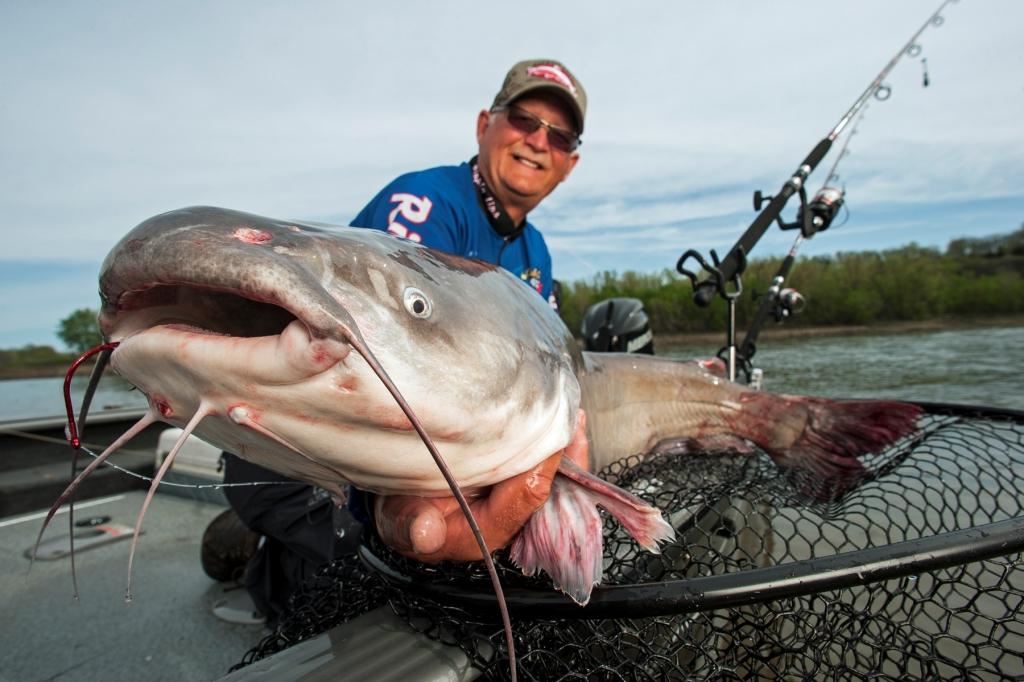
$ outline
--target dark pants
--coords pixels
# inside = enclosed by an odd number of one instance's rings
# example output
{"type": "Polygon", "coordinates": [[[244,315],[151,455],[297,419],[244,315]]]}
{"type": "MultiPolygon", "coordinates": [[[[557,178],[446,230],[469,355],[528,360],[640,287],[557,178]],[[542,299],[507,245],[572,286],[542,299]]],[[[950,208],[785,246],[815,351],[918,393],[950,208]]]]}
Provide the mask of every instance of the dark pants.
{"type": "Polygon", "coordinates": [[[266,616],[268,626],[272,628],[287,610],[289,597],[323,565],[355,551],[362,526],[346,510],[337,508],[325,491],[309,484],[296,481],[225,452],[224,483],[235,483],[273,481],[274,485],[248,486],[228,486],[223,489],[232,508],[247,527],[263,536],[260,546],[246,566],[244,582],[258,610],[266,616]]]}

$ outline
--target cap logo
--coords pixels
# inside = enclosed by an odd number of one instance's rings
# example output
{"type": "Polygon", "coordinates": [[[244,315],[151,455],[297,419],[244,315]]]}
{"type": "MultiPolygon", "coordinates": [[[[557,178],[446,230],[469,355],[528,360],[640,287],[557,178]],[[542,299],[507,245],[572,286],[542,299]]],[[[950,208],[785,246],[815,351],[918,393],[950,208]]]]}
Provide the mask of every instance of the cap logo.
{"type": "Polygon", "coordinates": [[[532,66],[527,68],[527,75],[534,78],[542,78],[554,82],[568,90],[574,97],[577,96],[576,89],[567,73],[558,65],[550,64],[552,65],[542,65],[532,66]]]}

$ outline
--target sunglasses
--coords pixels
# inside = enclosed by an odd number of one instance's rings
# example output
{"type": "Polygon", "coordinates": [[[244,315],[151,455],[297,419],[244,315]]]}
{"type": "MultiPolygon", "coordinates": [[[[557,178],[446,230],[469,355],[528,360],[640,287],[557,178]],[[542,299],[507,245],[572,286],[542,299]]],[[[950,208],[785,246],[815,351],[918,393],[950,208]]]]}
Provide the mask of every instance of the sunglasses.
{"type": "Polygon", "coordinates": [[[512,127],[526,135],[530,135],[542,127],[547,130],[548,141],[551,147],[564,153],[570,153],[576,150],[582,142],[574,132],[555,126],[529,112],[514,106],[492,108],[493,113],[504,112],[506,115],[506,119],[512,127]]]}

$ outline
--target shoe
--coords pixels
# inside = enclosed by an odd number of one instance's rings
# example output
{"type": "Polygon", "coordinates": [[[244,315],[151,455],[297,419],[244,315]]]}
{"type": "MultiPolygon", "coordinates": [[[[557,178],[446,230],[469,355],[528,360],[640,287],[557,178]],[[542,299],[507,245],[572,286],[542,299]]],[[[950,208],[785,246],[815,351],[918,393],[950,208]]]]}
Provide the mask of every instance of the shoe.
{"type": "Polygon", "coordinates": [[[227,593],[226,597],[215,602],[212,606],[213,615],[223,621],[234,624],[245,625],[263,625],[266,621],[266,617],[257,610],[251,596],[243,589],[235,589],[227,593]]]}

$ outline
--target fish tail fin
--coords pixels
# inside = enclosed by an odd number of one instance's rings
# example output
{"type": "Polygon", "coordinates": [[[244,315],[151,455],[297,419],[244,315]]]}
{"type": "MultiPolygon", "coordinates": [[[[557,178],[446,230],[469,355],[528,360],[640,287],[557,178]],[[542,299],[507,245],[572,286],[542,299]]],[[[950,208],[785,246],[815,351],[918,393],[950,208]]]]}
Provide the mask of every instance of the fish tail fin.
{"type": "Polygon", "coordinates": [[[602,507],[616,518],[639,544],[649,551],[658,552],[658,543],[674,538],[674,530],[662,517],[660,511],[628,492],[594,476],[565,458],[553,482],[549,499],[530,519],[513,544],[510,558],[529,576],[542,570],[550,576],[555,586],[583,606],[589,601],[593,586],[599,583],[603,570],[603,554],[602,521],[596,507],[602,507]]]}
{"type": "Polygon", "coordinates": [[[865,468],[858,458],[864,455],[878,453],[917,430],[917,421],[923,410],[917,405],[896,401],[872,400],[833,400],[821,398],[790,398],[805,407],[805,423],[794,443],[787,448],[765,447],[766,451],[779,466],[806,471],[813,476],[813,480],[800,481],[802,489],[817,498],[832,499],[839,496],[864,478],[865,468]]]}

